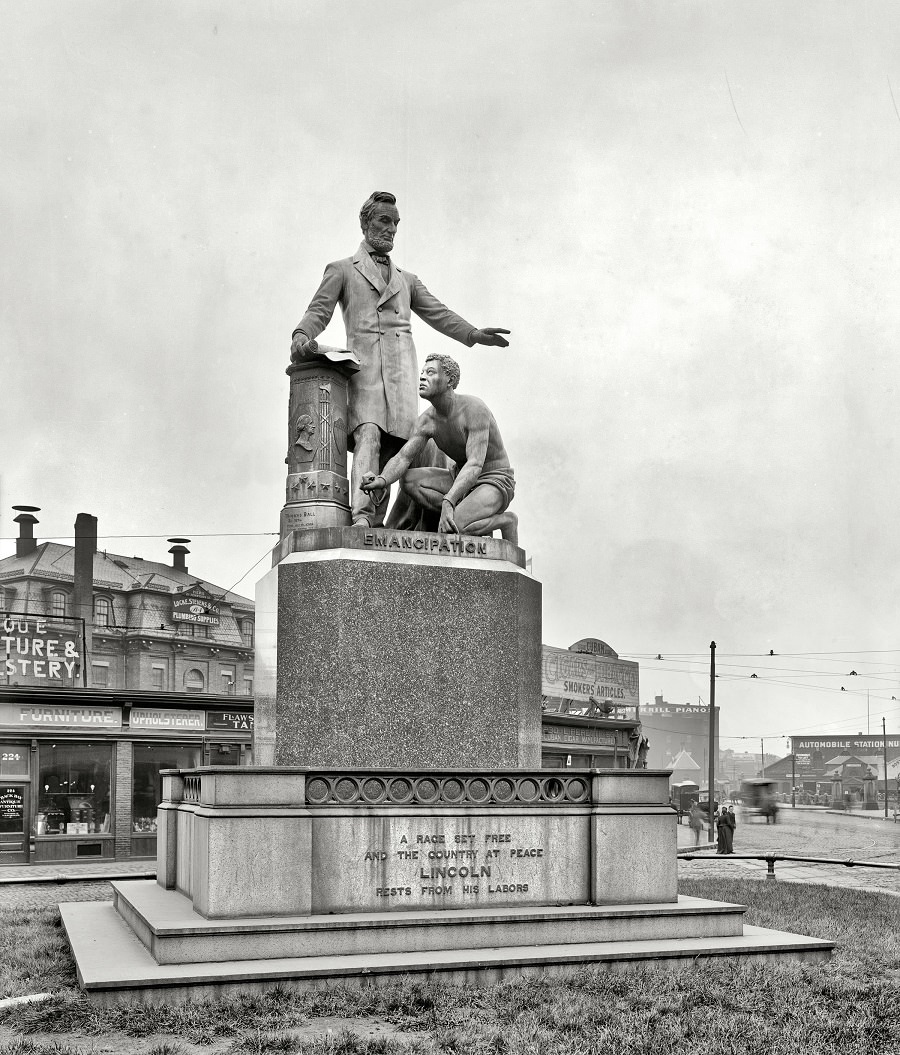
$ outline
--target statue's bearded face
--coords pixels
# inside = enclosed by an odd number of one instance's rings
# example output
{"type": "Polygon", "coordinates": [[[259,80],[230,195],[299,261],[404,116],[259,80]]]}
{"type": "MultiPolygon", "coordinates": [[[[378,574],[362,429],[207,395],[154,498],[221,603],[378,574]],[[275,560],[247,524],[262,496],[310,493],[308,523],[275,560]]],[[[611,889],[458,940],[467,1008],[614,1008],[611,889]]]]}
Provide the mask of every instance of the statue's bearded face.
{"type": "Polygon", "coordinates": [[[365,238],[372,247],[382,253],[390,253],[394,244],[394,240],[400,220],[399,213],[395,205],[378,202],[364,230],[365,238]]]}

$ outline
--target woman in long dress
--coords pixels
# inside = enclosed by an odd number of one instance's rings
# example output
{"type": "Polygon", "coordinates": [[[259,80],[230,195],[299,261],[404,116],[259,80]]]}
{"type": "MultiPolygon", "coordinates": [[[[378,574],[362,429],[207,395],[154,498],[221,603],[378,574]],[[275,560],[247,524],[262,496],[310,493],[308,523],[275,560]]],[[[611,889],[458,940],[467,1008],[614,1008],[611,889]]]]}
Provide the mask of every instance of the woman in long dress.
{"type": "Polygon", "coordinates": [[[720,811],[716,814],[717,840],[717,847],[716,854],[727,854],[726,843],[728,824],[726,808],[723,806],[720,811]]]}

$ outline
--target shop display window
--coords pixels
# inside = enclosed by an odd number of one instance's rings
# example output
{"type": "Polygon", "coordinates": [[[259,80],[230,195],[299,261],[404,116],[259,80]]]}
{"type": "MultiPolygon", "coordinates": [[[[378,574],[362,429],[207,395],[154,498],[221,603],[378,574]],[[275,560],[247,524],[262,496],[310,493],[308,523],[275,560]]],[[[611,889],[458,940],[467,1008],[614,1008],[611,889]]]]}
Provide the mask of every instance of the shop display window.
{"type": "Polygon", "coordinates": [[[108,744],[40,744],[39,751],[38,805],[35,820],[35,834],[39,836],[108,833],[110,829],[110,778],[112,759],[112,746],[108,744]]]}
{"type": "Polygon", "coordinates": [[[201,764],[201,745],[169,743],[134,744],[133,753],[132,831],[138,834],[155,834],[157,829],[157,808],[162,799],[162,785],[161,770],[195,768],[201,764]]]}

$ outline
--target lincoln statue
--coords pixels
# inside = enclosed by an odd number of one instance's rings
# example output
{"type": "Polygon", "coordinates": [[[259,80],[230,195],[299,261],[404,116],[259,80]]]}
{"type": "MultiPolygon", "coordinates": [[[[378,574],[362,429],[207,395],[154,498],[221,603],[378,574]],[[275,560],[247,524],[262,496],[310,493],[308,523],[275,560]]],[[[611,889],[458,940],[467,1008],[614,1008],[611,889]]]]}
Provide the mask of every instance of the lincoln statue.
{"type": "Polygon", "coordinates": [[[362,206],[359,217],[364,240],[352,256],[327,264],[321,284],[303,317],[292,333],[292,361],[304,358],[306,345],[323,331],[340,304],[346,332],[347,347],[360,359],[361,367],[349,381],[348,446],[353,453],[351,477],[351,513],[353,525],[370,527],[383,525],[388,501],[387,489],[376,496],[360,489],[365,474],[378,475],[411,435],[418,416],[418,363],[411,330],[412,312],[443,334],[466,345],[508,346],[505,329],[475,327],[438,300],[412,272],[398,268],[391,257],[400,217],[394,194],[375,191],[362,206]]]}

